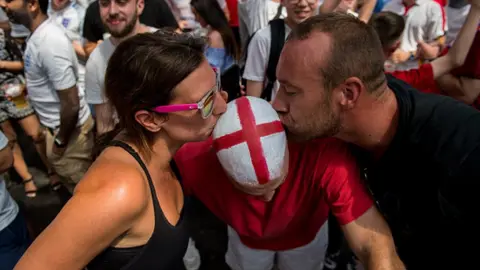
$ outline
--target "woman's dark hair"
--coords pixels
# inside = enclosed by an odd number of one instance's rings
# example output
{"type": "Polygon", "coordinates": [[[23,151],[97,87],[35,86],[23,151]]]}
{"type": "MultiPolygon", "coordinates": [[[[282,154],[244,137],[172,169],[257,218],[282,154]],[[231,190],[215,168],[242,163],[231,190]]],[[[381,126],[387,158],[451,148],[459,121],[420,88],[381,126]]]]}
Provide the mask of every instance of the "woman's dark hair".
{"type": "Polygon", "coordinates": [[[119,121],[114,130],[99,138],[98,146],[94,153],[95,157],[119,132],[124,132],[128,140],[134,143],[146,158],[150,157],[153,134],[147,130],[135,120],[135,112],[144,109],[151,109],[157,106],[169,104],[173,97],[173,91],[176,86],[204,62],[205,40],[188,34],[177,33],[172,30],[163,29],[153,33],[138,34],[120,43],[110,58],[105,75],[105,95],[113,109],[116,113],[119,121]]]}
{"type": "Polygon", "coordinates": [[[383,47],[391,46],[393,43],[399,39],[404,31],[405,27],[405,21],[403,17],[399,15],[392,12],[380,12],[373,15],[370,20],[369,23],[376,31],[379,37],[383,47]]]}
{"type": "Polygon", "coordinates": [[[216,0],[192,0],[191,5],[195,10],[208,25],[213,29],[219,32],[221,35],[227,54],[238,60],[240,56],[240,52],[239,48],[224,12],[216,0]]]}

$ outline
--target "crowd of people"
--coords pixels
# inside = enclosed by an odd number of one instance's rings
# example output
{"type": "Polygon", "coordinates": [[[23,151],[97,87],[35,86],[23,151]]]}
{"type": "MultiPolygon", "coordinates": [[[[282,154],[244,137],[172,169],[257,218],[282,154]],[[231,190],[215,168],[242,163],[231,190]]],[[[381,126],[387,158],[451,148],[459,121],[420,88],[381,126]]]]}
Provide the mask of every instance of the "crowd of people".
{"type": "Polygon", "coordinates": [[[234,270],[340,269],[336,257],[348,258],[348,267],[371,269],[474,269],[478,233],[474,225],[476,179],[480,178],[480,97],[480,0],[56,0],[0,0],[0,173],[13,168],[21,178],[26,197],[32,200],[37,194],[37,184],[24,159],[12,122],[17,122],[30,139],[44,164],[52,192],[64,187],[73,194],[57,216],[35,240],[30,238],[22,212],[7,190],[4,179],[0,177],[0,270],[22,269],[132,269],[199,270],[202,260],[192,237],[188,198],[195,197],[225,225],[228,242],[224,255],[225,263],[234,270]]]}

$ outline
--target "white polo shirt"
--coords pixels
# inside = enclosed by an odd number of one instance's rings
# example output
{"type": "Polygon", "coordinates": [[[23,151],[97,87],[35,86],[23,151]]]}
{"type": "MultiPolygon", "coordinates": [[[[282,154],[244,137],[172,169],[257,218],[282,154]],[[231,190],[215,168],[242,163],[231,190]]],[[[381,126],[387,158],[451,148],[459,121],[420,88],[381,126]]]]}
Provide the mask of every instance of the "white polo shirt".
{"type": "MultiPolygon", "coordinates": [[[[42,125],[51,128],[57,128],[60,124],[60,112],[61,106],[57,91],[68,89],[77,84],[78,76],[78,63],[77,58],[71,43],[64,30],[59,27],[53,20],[47,19],[34,31],[28,39],[24,59],[25,72],[29,99],[37,114],[42,125]]],[[[78,91],[80,102],[79,118],[77,126],[81,125],[88,119],[90,112],[85,100],[84,95],[82,91],[78,91]]]]}
{"type": "Polygon", "coordinates": [[[88,104],[102,104],[107,102],[103,92],[104,84],[104,79],[107,67],[108,62],[116,47],[112,43],[110,37],[96,47],[89,57],[86,66],[85,84],[86,94],[86,100],[88,104]]]}
{"type": "MultiPolygon", "coordinates": [[[[83,29],[83,23],[85,15],[85,8],[78,4],[74,1],[67,6],[63,9],[58,11],[53,10],[50,5],[48,12],[49,17],[57,23],[61,28],[65,30],[67,36],[71,42],[77,42],[82,45],[83,43],[82,33],[83,29]]],[[[79,77],[77,85],[80,91],[84,93],[85,73],[85,61],[78,60],[79,63],[78,68],[78,75],[79,77]]]]}
{"type": "MultiPolygon", "coordinates": [[[[392,0],[384,7],[383,11],[390,11],[405,17],[406,23],[404,33],[401,41],[400,48],[401,49],[408,52],[417,50],[417,45],[419,40],[427,42],[432,42],[437,38],[445,35],[446,29],[447,28],[444,9],[440,4],[432,0],[417,0],[415,5],[407,9],[401,0],[392,0]]],[[[396,65],[396,70],[406,70],[419,67],[419,60],[410,60],[406,62],[396,65]]]]}
{"type": "MultiPolygon", "coordinates": [[[[247,80],[266,83],[266,73],[270,54],[271,42],[271,30],[270,25],[256,32],[251,40],[248,49],[248,53],[244,71],[243,78],[247,80]]],[[[271,100],[273,100],[279,88],[279,83],[276,81],[272,90],[271,100]]],[[[291,31],[290,27],[285,23],[285,39],[287,38],[291,31]]]]}
{"type": "MultiPolygon", "coordinates": [[[[116,47],[112,44],[111,37],[109,37],[96,47],[89,57],[86,66],[85,84],[86,94],[86,99],[87,103],[95,105],[107,103],[107,100],[104,94],[104,79],[108,63],[108,62],[116,47]]],[[[149,32],[154,32],[159,30],[153,27],[149,27],[149,32]]]]}
{"type": "MultiPolygon", "coordinates": [[[[246,46],[249,37],[259,30],[268,26],[269,21],[273,19],[277,13],[280,3],[274,1],[268,0],[239,0],[238,3],[239,27],[240,29],[241,43],[242,47],[246,46]]],[[[286,18],[286,9],[284,8],[280,17],[281,18],[286,18]]]]}

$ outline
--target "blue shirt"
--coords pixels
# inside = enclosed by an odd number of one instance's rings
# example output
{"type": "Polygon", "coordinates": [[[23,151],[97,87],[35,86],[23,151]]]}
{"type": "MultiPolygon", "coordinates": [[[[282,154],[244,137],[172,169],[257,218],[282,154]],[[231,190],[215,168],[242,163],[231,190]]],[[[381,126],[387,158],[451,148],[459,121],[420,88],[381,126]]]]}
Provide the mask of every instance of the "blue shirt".
{"type": "MultiPolygon", "coordinates": [[[[14,220],[17,215],[19,211],[18,206],[11,196],[6,188],[6,185],[3,176],[0,175],[0,231],[7,227],[14,220]]],[[[0,149],[3,150],[6,146],[7,148],[8,140],[0,130],[0,149]]]]}
{"type": "Polygon", "coordinates": [[[227,55],[226,49],[222,48],[216,48],[208,47],[205,52],[205,55],[210,65],[211,65],[217,68],[220,72],[220,74],[223,74],[229,68],[236,63],[234,59],[231,55],[227,55]]]}

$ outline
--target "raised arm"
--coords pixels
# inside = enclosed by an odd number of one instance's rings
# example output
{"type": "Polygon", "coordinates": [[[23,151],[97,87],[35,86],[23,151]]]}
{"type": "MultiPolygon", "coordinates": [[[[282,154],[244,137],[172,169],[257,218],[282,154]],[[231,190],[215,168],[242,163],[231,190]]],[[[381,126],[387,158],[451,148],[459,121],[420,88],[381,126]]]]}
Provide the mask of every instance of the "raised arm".
{"type": "Polygon", "coordinates": [[[338,6],[340,4],[341,0],[325,0],[322,4],[319,9],[319,12],[324,14],[327,13],[333,12],[338,6]]]}
{"type": "Polygon", "coordinates": [[[137,183],[144,183],[142,174],[134,167],[129,166],[99,165],[94,165],[78,185],[73,196],[62,209],[55,219],[37,238],[29,248],[16,266],[14,270],[49,270],[82,269],[96,256],[109,246],[121,235],[129,231],[132,225],[146,208],[148,195],[145,186],[137,183]]]}
{"type": "Polygon", "coordinates": [[[449,72],[455,68],[463,65],[474,40],[480,21],[480,0],[474,0],[472,2],[470,10],[467,16],[467,18],[451,48],[447,54],[433,61],[432,64],[433,74],[435,79],[449,72]]]}

